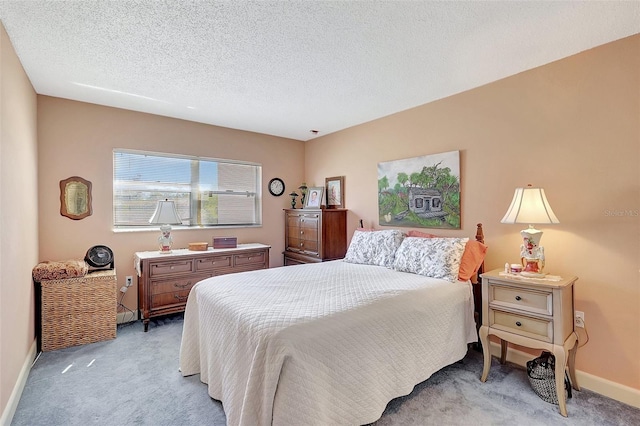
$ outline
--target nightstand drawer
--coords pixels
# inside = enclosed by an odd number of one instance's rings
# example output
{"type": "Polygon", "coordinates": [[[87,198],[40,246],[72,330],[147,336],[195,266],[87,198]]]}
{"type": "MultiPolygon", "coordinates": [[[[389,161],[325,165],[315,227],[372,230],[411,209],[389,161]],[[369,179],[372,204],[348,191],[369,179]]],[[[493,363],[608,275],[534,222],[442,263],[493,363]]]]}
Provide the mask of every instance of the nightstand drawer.
{"type": "Polygon", "coordinates": [[[150,277],[183,272],[191,272],[192,268],[192,260],[190,259],[188,260],[182,260],[170,261],[159,263],[154,263],[150,265],[150,277]]]}
{"type": "Polygon", "coordinates": [[[508,312],[493,309],[489,309],[489,326],[498,329],[529,337],[538,340],[549,342],[553,342],[553,321],[544,319],[535,318],[508,312]]]}
{"type": "Polygon", "coordinates": [[[497,285],[490,285],[490,297],[489,302],[491,306],[500,306],[545,315],[553,315],[552,291],[540,291],[497,285]]]}

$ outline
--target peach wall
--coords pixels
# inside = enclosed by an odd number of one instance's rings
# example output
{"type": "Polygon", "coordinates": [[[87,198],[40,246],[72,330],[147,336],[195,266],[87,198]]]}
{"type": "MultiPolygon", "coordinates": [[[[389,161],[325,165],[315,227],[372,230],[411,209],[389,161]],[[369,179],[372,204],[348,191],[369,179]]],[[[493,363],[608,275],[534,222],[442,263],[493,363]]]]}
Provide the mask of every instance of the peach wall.
{"type": "MultiPolygon", "coordinates": [[[[267,182],[276,175],[284,180],[287,194],[302,183],[304,163],[304,146],[303,142],[130,111],[38,95],[39,169],[39,198],[40,260],[58,260],[84,257],[88,247],[99,244],[108,245],[114,252],[119,287],[123,285],[127,275],[134,275],[133,258],[135,251],[157,250],[158,230],[132,233],[115,233],[112,229],[112,191],[113,167],[112,152],[114,148],[123,148],[249,161],[263,164],[263,226],[259,228],[202,230],[174,230],[174,247],[186,247],[189,242],[211,241],[213,236],[237,236],[239,243],[259,242],[271,245],[270,259],[272,267],[282,265],[282,252],[284,248],[284,230],[283,209],[291,204],[288,196],[274,197],[267,192],[267,182]],[[78,221],[60,216],[59,181],[75,174],[92,182],[93,215],[78,221]]],[[[124,304],[132,309],[137,309],[137,290],[134,285],[126,294],[124,304]]]]}
{"type": "Polygon", "coordinates": [[[37,109],[36,94],[17,57],[4,27],[0,24],[0,235],[0,415],[0,424],[8,417],[7,411],[11,411],[8,403],[15,389],[23,366],[29,362],[28,357],[34,341],[34,302],[31,272],[37,261],[38,234],[37,219],[37,132],[36,127],[37,109]]]}
{"type": "Polygon", "coordinates": [[[486,262],[489,269],[518,260],[521,225],[503,225],[500,221],[510,203],[515,188],[529,183],[545,188],[547,196],[561,224],[541,227],[545,234],[542,241],[547,257],[547,271],[554,274],[579,276],[575,292],[576,309],[584,312],[590,340],[577,354],[577,369],[640,391],[640,216],[640,35],[635,35],[579,54],[460,94],[307,142],[305,156],[307,185],[323,185],[325,177],[345,175],[345,206],[349,209],[349,235],[361,217],[366,226],[379,227],[377,219],[377,162],[457,150],[461,152],[462,208],[462,230],[443,233],[451,236],[473,235],[476,222],[483,222],[489,251],[486,262]]]}

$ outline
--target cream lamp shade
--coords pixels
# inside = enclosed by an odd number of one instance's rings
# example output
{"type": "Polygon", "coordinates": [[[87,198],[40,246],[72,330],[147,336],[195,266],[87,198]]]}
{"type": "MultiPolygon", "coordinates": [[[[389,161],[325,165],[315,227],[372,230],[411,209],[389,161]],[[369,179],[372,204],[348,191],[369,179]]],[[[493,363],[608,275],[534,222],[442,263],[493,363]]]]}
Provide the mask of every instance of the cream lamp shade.
{"type": "Polygon", "coordinates": [[[543,188],[537,188],[529,186],[526,188],[516,188],[510,207],[502,219],[500,223],[511,224],[555,224],[560,223],[548,202],[543,188]]]}
{"type": "Polygon", "coordinates": [[[511,204],[500,223],[511,224],[529,224],[528,228],[521,231],[523,242],[521,246],[521,261],[524,267],[522,274],[526,276],[544,276],[543,270],[545,262],[544,248],[539,245],[543,232],[534,228],[534,224],[556,224],[560,223],[557,217],[553,211],[547,199],[543,188],[537,188],[529,185],[525,188],[516,188],[511,204]]]}
{"type": "Polygon", "coordinates": [[[166,199],[158,201],[155,212],[149,220],[149,224],[160,224],[161,235],[158,238],[160,253],[164,253],[166,254],[171,253],[172,238],[171,235],[171,225],[177,225],[182,223],[177,211],[174,201],[170,201],[166,199]]]}

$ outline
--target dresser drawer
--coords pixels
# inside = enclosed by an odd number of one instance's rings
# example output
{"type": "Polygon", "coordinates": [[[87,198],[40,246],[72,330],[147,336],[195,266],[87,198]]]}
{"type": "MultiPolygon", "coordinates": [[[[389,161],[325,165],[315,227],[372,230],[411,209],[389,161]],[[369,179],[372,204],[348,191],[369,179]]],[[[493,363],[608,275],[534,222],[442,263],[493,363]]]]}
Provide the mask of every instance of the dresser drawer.
{"type": "Polygon", "coordinates": [[[180,260],[152,263],[150,265],[150,277],[155,277],[169,274],[185,272],[192,272],[192,259],[182,259],[180,260]]]}
{"type": "Polygon", "coordinates": [[[183,290],[166,293],[157,294],[151,296],[151,311],[160,310],[172,307],[179,306],[184,306],[188,298],[190,290],[183,290]]]}
{"type": "Polygon", "coordinates": [[[260,252],[255,252],[243,254],[238,254],[234,255],[234,265],[237,266],[249,265],[260,264],[265,264],[265,254],[267,254],[264,251],[260,252]]]}
{"type": "Polygon", "coordinates": [[[232,258],[231,254],[226,256],[218,256],[199,259],[195,259],[195,269],[196,271],[216,269],[218,268],[231,267],[232,265],[232,258]]]}
{"type": "Polygon", "coordinates": [[[514,287],[495,285],[490,285],[490,297],[489,302],[492,307],[504,307],[538,314],[549,315],[553,315],[553,300],[551,291],[539,291],[514,287]]]}
{"type": "Polygon", "coordinates": [[[289,234],[289,235],[286,241],[286,250],[300,251],[302,246],[302,243],[300,239],[289,234]]]}
{"type": "Polygon", "coordinates": [[[553,321],[550,319],[544,319],[529,317],[524,315],[492,309],[489,309],[489,326],[498,329],[529,337],[538,340],[549,342],[553,342],[553,321]]]}
{"type": "Polygon", "coordinates": [[[317,230],[319,226],[319,215],[317,214],[310,214],[308,215],[304,215],[300,220],[300,227],[304,229],[310,230],[314,229],[317,230]]]}
{"type": "Polygon", "coordinates": [[[190,290],[194,284],[202,280],[211,276],[210,274],[208,275],[196,275],[184,277],[176,277],[175,279],[158,281],[152,281],[150,288],[152,296],[164,293],[167,293],[185,290],[190,290]]]}
{"type": "Polygon", "coordinates": [[[317,228],[313,227],[314,228],[302,228],[301,226],[299,233],[299,238],[306,241],[317,241],[318,239],[318,232],[317,228]]]}
{"type": "Polygon", "coordinates": [[[305,253],[310,255],[314,255],[318,256],[319,254],[319,248],[318,241],[316,240],[303,240],[300,244],[300,250],[305,253]]]}
{"type": "Polygon", "coordinates": [[[301,252],[306,252],[310,254],[318,254],[319,246],[317,239],[313,240],[304,239],[298,238],[294,238],[290,236],[285,243],[287,243],[286,250],[301,252]]]}

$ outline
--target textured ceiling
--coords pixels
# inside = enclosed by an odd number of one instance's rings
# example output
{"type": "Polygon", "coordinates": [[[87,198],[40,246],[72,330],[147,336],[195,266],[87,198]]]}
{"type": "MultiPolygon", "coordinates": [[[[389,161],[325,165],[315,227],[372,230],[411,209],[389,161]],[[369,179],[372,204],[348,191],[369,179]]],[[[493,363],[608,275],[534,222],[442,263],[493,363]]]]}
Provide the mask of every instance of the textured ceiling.
{"type": "Polygon", "coordinates": [[[302,140],[311,139],[479,86],[629,35],[640,33],[640,2],[528,2],[270,1],[20,1],[0,1],[0,18],[37,93],[302,140]]]}

